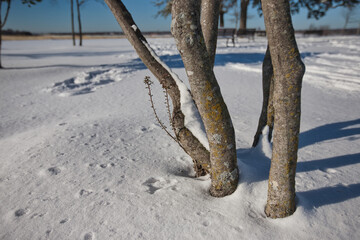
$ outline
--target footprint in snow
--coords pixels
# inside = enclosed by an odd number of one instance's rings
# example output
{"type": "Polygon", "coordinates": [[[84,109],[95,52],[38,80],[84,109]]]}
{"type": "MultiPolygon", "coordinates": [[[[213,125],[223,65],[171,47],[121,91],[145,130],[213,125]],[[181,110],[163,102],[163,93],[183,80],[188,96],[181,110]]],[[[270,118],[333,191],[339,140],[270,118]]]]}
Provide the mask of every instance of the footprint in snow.
{"type": "Polygon", "coordinates": [[[90,232],[85,234],[83,239],[86,240],[94,240],[95,238],[95,237],[94,233],[90,232]]]}
{"type": "Polygon", "coordinates": [[[61,169],[57,167],[52,167],[47,170],[49,171],[51,175],[59,175],[57,174],[61,173],[61,169]]]}
{"type": "Polygon", "coordinates": [[[151,194],[153,194],[159,190],[171,188],[172,190],[176,190],[178,189],[174,186],[177,184],[177,180],[173,179],[169,179],[167,180],[163,178],[157,178],[151,177],[142,184],[146,186],[150,189],[146,190],[151,194]]]}
{"type": "Polygon", "coordinates": [[[122,80],[124,74],[126,74],[126,70],[123,68],[102,68],[98,69],[94,69],[93,71],[79,72],[75,77],[68,79],[64,81],[55,83],[52,87],[45,90],[46,91],[57,94],[60,96],[65,97],[86,94],[96,91],[99,87],[115,82],[122,80]]]}
{"type": "Polygon", "coordinates": [[[63,224],[69,221],[69,219],[67,218],[62,220],[61,219],[60,224],[63,224]]]}
{"type": "Polygon", "coordinates": [[[20,217],[28,213],[30,211],[27,209],[19,209],[15,211],[15,215],[16,217],[20,217]]]}
{"type": "Polygon", "coordinates": [[[82,189],[79,193],[80,196],[82,197],[86,197],[90,195],[90,193],[91,195],[93,191],[92,190],[88,190],[82,189]]]}

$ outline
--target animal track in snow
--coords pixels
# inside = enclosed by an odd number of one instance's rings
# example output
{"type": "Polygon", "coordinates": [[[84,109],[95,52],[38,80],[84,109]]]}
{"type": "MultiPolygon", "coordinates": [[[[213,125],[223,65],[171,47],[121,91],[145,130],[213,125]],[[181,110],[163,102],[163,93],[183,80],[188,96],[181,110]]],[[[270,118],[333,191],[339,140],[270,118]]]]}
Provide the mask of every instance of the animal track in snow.
{"type": "Polygon", "coordinates": [[[62,220],[61,219],[60,224],[63,224],[69,221],[69,219],[67,218],[62,220]]]}
{"type": "Polygon", "coordinates": [[[151,177],[142,184],[146,186],[150,189],[146,190],[151,194],[153,194],[158,191],[164,189],[170,188],[173,190],[177,190],[177,188],[173,187],[177,184],[177,180],[173,179],[166,180],[166,179],[159,177],[161,178],[157,178],[151,177]]]}
{"type": "Polygon", "coordinates": [[[19,209],[15,211],[15,215],[16,217],[20,217],[28,213],[30,211],[27,209],[19,209]]]}
{"type": "Polygon", "coordinates": [[[49,171],[51,175],[58,175],[60,172],[61,174],[61,172],[60,168],[56,167],[52,167],[47,170],[49,171]]]}
{"type": "Polygon", "coordinates": [[[80,197],[86,197],[93,193],[93,191],[92,190],[88,190],[82,189],[79,193],[80,197]]]}
{"type": "Polygon", "coordinates": [[[58,95],[64,97],[79,95],[94,92],[97,88],[111,83],[121,81],[125,75],[126,76],[134,70],[124,67],[118,67],[101,67],[96,70],[94,67],[92,71],[82,72],[78,73],[75,77],[68,79],[64,81],[55,83],[53,86],[45,90],[45,91],[53,93],[58,95]]]}
{"type": "Polygon", "coordinates": [[[90,232],[88,234],[87,232],[84,236],[84,240],[94,240],[95,238],[95,237],[94,233],[90,232]]]}

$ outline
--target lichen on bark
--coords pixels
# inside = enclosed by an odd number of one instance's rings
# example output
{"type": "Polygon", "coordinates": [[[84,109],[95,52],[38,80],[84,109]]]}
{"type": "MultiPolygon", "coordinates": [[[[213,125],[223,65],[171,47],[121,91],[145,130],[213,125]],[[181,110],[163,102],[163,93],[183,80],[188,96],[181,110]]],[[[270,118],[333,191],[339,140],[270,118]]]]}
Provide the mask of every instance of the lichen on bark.
{"type": "Polygon", "coordinates": [[[294,31],[291,20],[289,1],[285,0],[263,0],[262,5],[272,64],[274,71],[274,93],[273,97],[274,115],[274,125],[273,148],[269,178],[268,195],[267,204],[265,210],[266,215],[272,218],[281,218],[293,214],[296,208],[295,203],[295,177],[298,147],[298,140],[300,127],[301,95],[302,78],[305,71],[305,67],[300,57],[295,38],[294,31]]]}
{"type": "Polygon", "coordinates": [[[184,0],[174,0],[172,8],[172,18],[171,31],[175,39],[176,44],[182,58],[188,77],[194,99],[204,123],[210,146],[211,178],[211,185],[210,192],[212,196],[220,197],[228,195],[236,190],[238,182],[238,174],[234,131],[230,116],[226,105],[221,94],[220,88],[214,74],[209,52],[207,50],[202,31],[202,27],[200,23],[200,1],[184,0]]]}

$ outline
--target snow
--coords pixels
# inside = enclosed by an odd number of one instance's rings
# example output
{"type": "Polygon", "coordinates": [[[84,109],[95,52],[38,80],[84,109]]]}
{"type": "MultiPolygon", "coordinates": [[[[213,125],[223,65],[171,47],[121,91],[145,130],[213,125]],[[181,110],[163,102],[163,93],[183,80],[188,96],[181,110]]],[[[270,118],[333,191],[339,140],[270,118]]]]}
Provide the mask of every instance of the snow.
{"type": "MultiPolygon", "coordinates": [[[[261,108],[261,62],[266,49],[266,40],[258,37],[255,42],[240,39],[235,48],[226,48],[225,40],[219,42],[215,66],[215,72],[231,115],[236,134],[237,151],[240,179],[237,191],[226,198],[213,198],[208,193],[210,182],[208,175],[195,180],[191,160],[176,143],[170,140],[155,120],[143,81],[144,77],[151,74],[141,62],[127,40],[87,40],[82,48],[72,46],[69,40],[4,41],[2,63],[8,69],[0,70],[0,239],[258,239],[360,239],[360,151],[360,37],[299,37],[297,42],[307,69],[304,79],[302,98],[302,116],[296,184],[297,196],[297,210],[293,216],[283,219],[272,220],[264,217],[271,153],[271,144],[266,141],[267,128],[257,148],[250,148],[261,108]]],[[[182,80],[187,77],[173,39],[149,39],[149,43],[160,57],[182,80]]],[[[167,116],[161,86],[154,85],[153,92],[158,114],[166,122],[167,116]]]]}
{"type": "MultiPolygon", "coordinates": [[[[150,53],[157,61],[159,63],[168,71],[174,80],[180,92],[180,104],[181,110],[184,115],[184,125],[199,141],[208,151],[210,149],[208,140],[206,134],[205,128],[201,119],[199,112],[194,103],[194,101],[190,93],[189,89],[179,77],[179,76],[170,69],[159,57],[151,47],[148,43],[144,42],[142,43],[146,46],[150,53]]],[[[190,73],[187,74],[191,75],[190,73]]]]}
{"type": "Polygon", "coordinates": [[[131,26],[134,31],[136,32],[138,28],[135,24],[131,26]]]}

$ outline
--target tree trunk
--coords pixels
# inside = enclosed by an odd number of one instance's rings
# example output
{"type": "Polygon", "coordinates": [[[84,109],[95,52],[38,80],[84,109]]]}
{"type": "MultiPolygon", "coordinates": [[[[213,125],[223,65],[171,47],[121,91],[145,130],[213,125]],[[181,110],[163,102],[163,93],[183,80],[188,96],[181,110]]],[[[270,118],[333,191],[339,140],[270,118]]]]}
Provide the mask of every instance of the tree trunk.
{"type": "Polygon", "coordinates": [[[274,125],[273,151],[269,178],[268,193],[268,198],[265,211],[266,215],[272,218],[281,218],[291,215],[295,210],[295,180],[300,122],[300,107],[302,78],[305,71],[305,67],[301,60],[295,38],[294,31],[291,19],[289,1],[287,0],[262,0],[262,6],[272,62],[274,70],[274,77],[276,80],[274,83],[274,108],[275,112],[274,125]]]}
{"type": "Polygon", "coordinates": [[[222,27],[223,29],[224,25],[224,18],[225,12],[220,9],[219,15],[220,27],[222,27]]]}
{"type": "Polygon", "coordinates": [[[74,22],[74,18],[73,5],[73,0],[70,0],[71,14],[71,22],[72,32],[72,36],[73,46],[77,45],[76,44],[75,39],[74,22]]]}
{"type": "MultiPolygon", "coordinates": [[[[1,56],[2,52],[1,54],[2,46],[2,33],[1,18],[1,12],[0,15],[0,69],[4,68],[2,67],[1,56]]],[[[1,11],[1,6],[0,7],[0,13],[1,11]]],[[[1,5],[1,2],[0,4],[1,5]]]]}
{"type": "Polygon", "coordinates": [[[172,10],[172,18],[171,31],[175,39],[176,44],[184,63],[194,99],[196,103],[205,126],[210,146],[211,178],[211,184],[210,195],[217,197],[222,197],[230,194],[236,190],[238,183],[238,173],[234,130],[227,107],[222,97],[219,86],[215,77],[207,50],[205,44],[200,22],[200,2],[191,0],[174,0],[172,10]]]}
{"type": "Polygon", "coordinates": [[[218,28],[219,16],[220,1],[218,0],[202,0],[201,3],[201,19],[200,21],[205,43],[212,67],[213,68],[215,60],[216,51],[217,43],[218,28]]]}
{"type": "Polygon", "coordinates": [[[79,46],[82,46],[82,26],[81,22],[80,7],[79,0],[76,0],[77,8],[78,21],[79,31],[79,46]]]}
{"type": "Polygon", "coordinates": [[[2,20],[1,11],[2,13],[2,1],[0,0],[0,69],[2,69],[3,68],[1,60],[1,56],[2,42],[2,30],[5,25],[6,24],[10,9],[11,3],[11,1],[8,1],[7,3],[7,7],[5,15],[4,20],[2,20]]]}
{"type": "Polygon", "coordinates": [[[247,25],[247,14],[249,2],[249,0],[241,0],[240,11],[240,30],[244,31],[245,29],[246,31],[247,25]]]}
{"type": "Polygon", "coordinates": [[[185,125],[185,116],[182,111],[180,99],[182,95],[188,94],[190,96],[190,92],[180,92],[179,85],[183,84],[171,70],[158,58],[150,47],[139,29],[134,22],[130,14],[122,2],[118,0],[104,0],[114,15],[130,43],[132,44],[140,58],[159,81],[165,90],[166,88],[173,103],[173,125],[175,129],[175,133],[177,138],[187,154],[194,160],[194,168],[198,177],[210,172],[210,153],[185,125]]]}
{"type": "Polygon", "coordinates": [[[263,62],[262,71],[262,75],[263,97],[263,101],[261,114],[259,120],[257,131],[254,137],[252,147],[256,147],[258,143],[263,130],[266,125],[269,126],[269,136],[268,140],[271,141],[271,136],[272,134],[274,114],[273,105],[273,85],[274,81],[273,76],[273,69],[271,61],[270,51],[268,45],[266,52],[263,62]]]}

